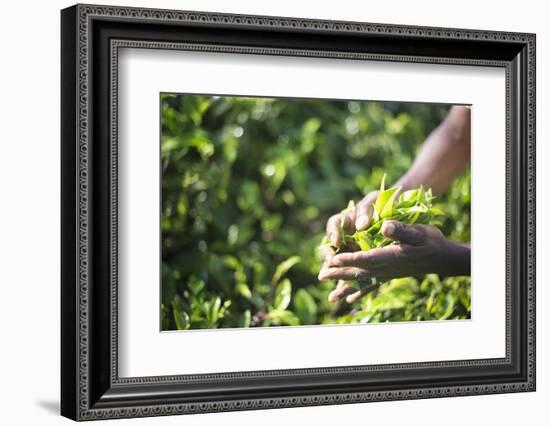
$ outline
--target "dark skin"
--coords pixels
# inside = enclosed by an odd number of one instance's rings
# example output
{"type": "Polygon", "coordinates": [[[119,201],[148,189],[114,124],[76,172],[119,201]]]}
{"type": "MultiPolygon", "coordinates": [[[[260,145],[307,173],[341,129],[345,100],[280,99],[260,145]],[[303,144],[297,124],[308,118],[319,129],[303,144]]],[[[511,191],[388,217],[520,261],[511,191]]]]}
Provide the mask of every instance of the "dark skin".
{"type": "MultiPolygon", "coordinates": [[[[396,243],[391,245],[366,251],[360,251],[335,254],[331,251],[325,252],[325,261],[319,275],[319,280],[338,280],[336,288],[329,296],[329,301],[334,302],[342,300],[351,304],[373,290],[370,286],[359,291],[349,283],[353,281],[374,278],[384,281],[394,278],[424,275],[428,273],[437,273],[442,276],[470,275],[470,247],[447,240],[438,228],[427,225],[410,225],[394,221],[386,221],[381,230],[382,234],[396,243]]],[[[435,194],[440,194],[447,190],[456,176],[464,169],[470,158],[470,111],[467,107],[453,106],[442,122],[428,137],[415,161],[409,170],[395,185],[401,187],[401,192],[421,186],[432,189],[435,194]]],[[[350,234],[368,227],[372,217],[373,204],[377,196],[377,190],[366,195],[353,210],[339,213],[331,217],[327,223],[327,235],[333,247],[339,247],[342,243],[339,229],[343,228],[345,232],[350,234]]]]}

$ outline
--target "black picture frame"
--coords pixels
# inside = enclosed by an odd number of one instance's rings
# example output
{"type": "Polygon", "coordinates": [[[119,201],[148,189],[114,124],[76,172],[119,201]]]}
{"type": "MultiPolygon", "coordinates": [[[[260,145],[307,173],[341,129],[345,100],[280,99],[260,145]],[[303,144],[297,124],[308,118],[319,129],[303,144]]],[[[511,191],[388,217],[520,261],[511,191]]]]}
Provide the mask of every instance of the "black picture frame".
{"type": "Polygon", "coordinates": [[[61,385],[61,414],[75,420],[82,420],[255,409],[529,391],[535,391],[535,34],[518,33],[254,16],[87,5],[78,4],[61,11],[62,182],[61,385]],[[507,339],[505,358],[421,363],[209,374],[205,375],[119,378],[117,371],[117,161],[116,130],[117,48],[125,46],[164,49],[190,48],[247,54],[315,56],[320,57],[503,67],[506,71],[506,177],[506,266],[507,339]]]}

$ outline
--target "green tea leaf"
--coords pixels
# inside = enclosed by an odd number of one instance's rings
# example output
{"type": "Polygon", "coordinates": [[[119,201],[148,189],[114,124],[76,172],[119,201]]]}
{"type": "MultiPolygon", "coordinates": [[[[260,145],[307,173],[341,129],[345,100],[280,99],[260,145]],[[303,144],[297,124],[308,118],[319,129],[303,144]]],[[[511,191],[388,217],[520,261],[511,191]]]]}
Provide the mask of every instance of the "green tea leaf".
{"type": "Polygon", "coordinates": [[[275,291],[274,308],[276,310],[283,310],[287,308],[290,302],[291,298],[291,292],[292,288],[290,280],[285,279],[280,282],[275,291]]]}
{"type": "Polygon", "coordinates": [[[178,312],[175,310],[173,311],[174,317],[174,319],[178,330],[186,330],[190,328],[190,320],[188,314],[184,311],[178,312]]]}
{"type": "Polygon", "coordinates": [[[418,194],[418,189],[413,189],[415,190],[407,190],[400,194],[398,208],[404,208],[413,206],[417,200],[418,194]]]}
{"type": "Polygon", "coordinates": [[[269,312],[268,316],[269,321],[277,324],[295,326],[300,324],[299,318],[292,312],[287,310],[277,310],[269,312]]]}
{"type": "Polygon", "coordinates": [[[385,184],[386,174],[384,173],[381,180],[380,189],[379,187],[379,192],[384,192],[385,190],[385,184]]]}
{"type": "Polygon", "coordinates": [[[429,208],[425,205],[416,205],[409,208],[403,209],[406,214],[419,213],[425,213],[429,211],[429,208]]]}
{"type": "Polygon", "coordinates": [[[251,291],[247,284],[245,283],[237,283],[235,287],[236,292],[240,295],[247,299],[251,299],[252,295],[251,291]]]}
{"type": "Polygon", "coordinates": [[[314,299],[307,291],[303,289],[299,289],[295,294],[293,303],[294,305],[294,309],[300,320],[302,324],[313,324],[315,320],[317,313],[317,305],[314,299]]]}
{"type": "Polygon", "coordinates": [[[204,281],[204,280],[197,279],[197,277],[193,276],[191,276],[187,283],[187,284],[189,288],[193,294],[198,294],[204,289],[206,285],[204,281]]]}
{"type": "Polygon", "coordinates": [[[373,239],[370,236],[367,232],[358,232],[354,234],[354,238],[357,242],[361,250],[365,251],[369,250],[374,247],[373,239]]]}
{"type": "Polygon", "coordinates": [[[238,323],[238,327],[241,328],[246,328],[250,327],[251,321],[251,314],[250,310],[246,310],[240,315],[239,316],[237,321],[238,323]]]}
{"type": "MultiPolygon", "coordinates": [[[[400,187],[394,187],[384,191],[383,196],[382,202],[379,207],[381,206],[381,210],[378,210],[381,218],[387,218],[394,214],[394,201],[398,191],[400,190],[400,187]]],[[[377,201],[378,204],[378,198],[377,201]]]]}
{"type": "Polygon", "coordinates": [[[212,326],[216,324],[218,320],[219,312],[221,305],[221,301],[220,297],[216,297],[210,304],[205,304],[205,306],[207,310],[207,318],[209,322],[212,326]]]}
{"type": "Polygon", "coordinates": [[[278,283],[281,278],[285,274],[294,266],[302,260],[299,256],[292,256],[279,264],[276,269],[272,279],[272,283],[274,284],[278,283]]]}
{"type": "Polygon", "coordinates": [[[374,204],[375,216],[375,220],[379,220],[379,218],[384,218],[392,215],[393,210],[393,204],[397,193],[400,189],[400,187],[393,187],[386,190],[385,187],[385,182],[386,176],[384,173],[381,183],[378,195],[376,200],[374,204]]]}
{"type": "Polygon", "coordinates": [[[442,216],[444,215],[444,213],[440,208],[436,207],[431,207],[429,211],[433,214],[435,215],[442,216]]]}

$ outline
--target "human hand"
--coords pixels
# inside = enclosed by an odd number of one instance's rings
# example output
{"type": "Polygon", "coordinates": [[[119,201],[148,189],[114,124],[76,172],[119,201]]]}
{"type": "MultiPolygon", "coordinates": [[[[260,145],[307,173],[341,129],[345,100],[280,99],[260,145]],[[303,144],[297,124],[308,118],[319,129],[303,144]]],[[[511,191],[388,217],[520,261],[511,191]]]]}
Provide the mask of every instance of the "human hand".
{"type": "MultiPolygon", "coordinates": [[[[321,271],[328,267],[336,249],[340,248],[343,242],[342,237],[342,232],[350,234],[367,229],[371,221],[373,212],[373,203],[376,201],[379,191],[376,190],[369,193],[351,209],[347,209],[330,217],[327,222],[326,231],[326,235],[330,242],[330,246],[323,246],[324,265],[321,271]]],[[[350,298],[350,303],[352,303],[353,296],[359,298],[359,291],[344,280],[339,280],[335,290],[330,293],[328,298],[330,302],[335,302],[346,296],[350,298]]]]}
{"type": "MultiPolygon", "coordinates": [[[[326,231],[326,235],[333,247],[338,248],[342,245],[342,231],[348,234],[367,229],[371,220],[373,211],[373,203],[376,201],[379,191],[373,191],[368,194],[352,208],[331,216],[327,222],[326,231]]],[[[326,256],[331,254],[324,254],[326,256]]]]}
{"type": "Polygon", "coordinates": [[[470,275],[470,248],[446,239],[438,228],[427,225],[410,225],[395,221],[386,221],[383,225],[381,231],[383,235],[397,243],[367,251],[359,251],[336,254],[326,261],[318,276],[321,281],[335,279],[339,280],[337,287],[329,296],[329,301],[337,301],[345,298],[346,302],[351,303],[359,299],[372,290],[372,286],[360,290],[354,289],[346,281],[371,282],[372,277],[379,281],[385,281],[394,278],[423,275],[430,273],[437,273],[443,276],[470,275]]]}

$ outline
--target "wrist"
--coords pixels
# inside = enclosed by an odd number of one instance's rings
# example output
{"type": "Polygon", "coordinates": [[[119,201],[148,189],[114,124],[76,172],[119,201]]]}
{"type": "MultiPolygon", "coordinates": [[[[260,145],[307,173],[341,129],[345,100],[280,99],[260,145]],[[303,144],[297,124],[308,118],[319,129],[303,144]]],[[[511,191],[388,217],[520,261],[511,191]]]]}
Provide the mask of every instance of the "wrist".
{"type": "Polygon", "coordinates": [[[446,276],[469,276],[471,273],[471,251],[469,246],[464,245],[448,241],[448,248],[444,253],[444,258],[441,264],[442,266],[441,275],[446,276]]]}
{"type": "Polygon", "coordinates": [[[394,186],[400,186],[401,188],[400,192],[404,192],[408,190],[416,189],[419,185],[413,175],[408,171],[396,182],[394,186]]]}

